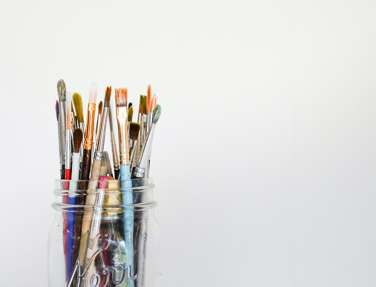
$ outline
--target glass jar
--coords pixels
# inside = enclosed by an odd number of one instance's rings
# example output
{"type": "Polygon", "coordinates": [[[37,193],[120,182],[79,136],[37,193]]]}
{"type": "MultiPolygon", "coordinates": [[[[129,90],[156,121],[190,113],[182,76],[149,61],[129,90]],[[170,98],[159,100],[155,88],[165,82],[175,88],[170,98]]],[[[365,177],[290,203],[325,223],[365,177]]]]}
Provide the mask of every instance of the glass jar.
{"type": "Polygon", "coordinates": [[[150,221],[152,209],[156,204],[153,198],[153,190],[154,186],[150,180],[140,179],[122,182],[121,187],[118,180],[114,180],[107,177],[100,177],[98,181],[76,181],[60,180],[56,182],[53,220],[50,227],[48,261],[49,287],[97,287],[117,286],[136,287],[150,286],[157,275],[155,261],[151,258],[146,259],[146,250],[149,254],[149,246],[153,241],[152,231],[155,230],[155,225],[150,221]],[[133,202],[133,204],[124,204],[124,202],[133,202]]]}

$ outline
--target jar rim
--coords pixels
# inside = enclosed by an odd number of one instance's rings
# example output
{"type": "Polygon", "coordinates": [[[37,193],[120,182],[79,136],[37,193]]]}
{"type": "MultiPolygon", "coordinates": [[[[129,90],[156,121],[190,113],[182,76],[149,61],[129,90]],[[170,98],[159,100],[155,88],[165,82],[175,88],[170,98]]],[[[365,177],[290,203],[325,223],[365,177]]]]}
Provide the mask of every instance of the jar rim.
{"type": "Polygon", "coordinates": [[[122,181],[106,178],[107,179],[95,180],[55,180],[55,188],[54,190],[56,201],[53,205],[55,209],[67,210],[73,212],[79,211],[85,208],[98,208],[110,210],[113,209],[119,209],[133,208],[138,210],[153,207],[157,204],[156,203],[153,198],[153,192],[154,184],[152,179],[135,179],[122,181]],[[124,198],[128,198],[126,202],[122,202],[124,198]],[[90,197],[90,201],[86,199],[90,197]],[[121,188],[122,185],[126,188],[121,188]],[[100,200],[97,203],[96,199],[100,200]]]}
{"type": "MultiPolygon", "coordinates": [[[[120,181],[114,179],[108,180],[104,186],[99,187],[100,181],[98,180],[74,180],[56,179],[55,182],[54,194],[59,195],[69,193],[84,193],[88,191],[89,182],[92,186],[96,186],[96,189],[108,189],[110,184],[116,184],[116,181],[120,186],[120,181]]],[[[121,181],[121,183],[127,186],[127,190],[131,190],[134,192],[144,192],[153,189],[155,185],[152,178],[148,178],[146,179],[142,178],[130,179],[132,180],[121,181]]],[[[107,190],[106,192],[111,192],[107,190]]]]}

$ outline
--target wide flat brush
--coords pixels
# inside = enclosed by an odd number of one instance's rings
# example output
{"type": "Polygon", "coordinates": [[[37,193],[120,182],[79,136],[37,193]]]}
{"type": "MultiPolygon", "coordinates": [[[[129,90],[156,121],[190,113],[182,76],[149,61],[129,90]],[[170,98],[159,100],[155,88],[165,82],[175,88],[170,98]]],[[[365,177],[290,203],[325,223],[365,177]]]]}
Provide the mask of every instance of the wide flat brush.
{"type": "Polygon", "coordinates": [[[119,178],[120,184],[120,189],[122,193],[123,206],[124,210],[123,214],[124,226],[124,231],[126,258],[126,267],[129,275],[127,285],[129,287],[134,287],[134,262],[133,237],[134,221],[133,198],[129,153],[129,139],[127,119],[128,118],[127,111],[127,89],[119,89],[116,98],[116,107],[119,139],[120,159],[120,174],[119,178]]]}

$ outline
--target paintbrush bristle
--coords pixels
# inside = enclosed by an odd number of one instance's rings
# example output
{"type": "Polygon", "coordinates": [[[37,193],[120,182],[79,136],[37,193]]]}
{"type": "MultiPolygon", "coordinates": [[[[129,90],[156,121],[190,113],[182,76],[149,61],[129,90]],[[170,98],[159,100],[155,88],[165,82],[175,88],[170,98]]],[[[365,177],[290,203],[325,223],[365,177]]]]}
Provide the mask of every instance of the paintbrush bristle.
{"type": "Polygon", "coordinates": [[[146,104],[146,113],[149,114],[151,110],[152,104],[152,98],[151,85],[149,85],[147,89],[146,104]]]}
{"type": "Polygon", "coordinates": [[[110,107],[110,105],[111,91],[112,91],[111,86],[107,86],[105,96],[105,107],[110,107]]]}
{"type": "Polygon", "coordinates": [[[141,95],[140,97],[140,101],[139,112],[141,114],[146,114],[146,96],[141,95]]]}
{"type": "Polygon", "coordinates": [[[103,103],[104,102],[100,101],[98,107],[98,114],[101,115],[103,108],[103,103]]]}
{"type": "Polygon", "coordinates": [[[140,128],[140,125],[137,123],[131,122],[130,125],[130,139],[133,140],[137,140],[140,128]]]}
{"type": "Polygon", "coordinates": [[[66,99],[66,86],[64,80],[60,79],[57,84],[58,95],[59,97],[59,101],[64,102],[66,99]]]}
{"type": "Polygon", "coordinates": [[[117,89],[116,97],[115,99],[117,108],[118,107],[127,107],[127,101],[128,93],[126,88],[120,88],[122,89],[117,89]]]}
{"type": "Polygon", "coordinates": [[[154,95],[152,101],[152,111],[156,108],[157,104],[157,97],[158,96],[154,95]]]}
{"type": "Polygon", "coordinates": [[[57,100],[56,99],[55,106],[55,110],[57,122],[59,119],[59,104],[57,100]]]}
{"type": "Polygon", "coordinates": [[[71,130],[73,129],[73,113],[71,109],[69,109],[71,108],[67,109],[66,126],[66,129],[71,130]]]}
{"type": "Polygon", "coordinates": [[[81,129],[75,129],[73,134],[74,150],[75,153],[79,153],[80,151],[82,141],[83,137],[83,134],[81,129]]]}
{"type": "Polygon", "coordinates": [[[128,121],[131,122],[132,122],[133,114],[133,108],[131,104],[131,102],[129,107],[128,105],[128,121]]]}
{"type": "Polygon", "coordinates": [[[161,113],[161,106],[158,104],[154,110],[153,113],[152,123],[155,124],[157,123],[160,117],[161,113]]]}
{"type": "Polygon", "coordinates": [[[78,122],[83,123],[84,121],[83,107],[83,103],[81,95],[78,93],[74,93],[72,97],[73,99],[73,103],[76,114],[78,121],[78,122]]]}
{"type": "Polygon", "coordinates": [[[90,89],[89,96],[89,104],[94,104],[96,103],[97,93],[97,86],[94,84],[93,83],[90,89]]]}

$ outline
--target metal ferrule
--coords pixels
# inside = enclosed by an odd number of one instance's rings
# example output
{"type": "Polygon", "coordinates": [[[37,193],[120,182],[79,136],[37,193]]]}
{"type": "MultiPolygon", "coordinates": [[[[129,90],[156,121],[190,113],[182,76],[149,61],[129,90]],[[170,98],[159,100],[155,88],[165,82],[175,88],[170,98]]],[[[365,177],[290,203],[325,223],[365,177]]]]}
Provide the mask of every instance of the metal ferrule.
{"type": "Polygon", "coordinates": [[[133,177],[138,178],[143,178],[145,174],[145,169],[141,168],[137,166],[135,167],[134,168],[132,174],[133,177]]]}
{"type": "Polygon", "coordinates": [[[114,165],[115,168],[119,168],[119,159],[115,137],[113,127],[113,119],[111,109],[111,107],[109,107],[109,121],[111,136],[112,153],[114,165]]]}
{"type": "Polygon", "coordinates": [[[153,137],[155,128],[155,124],[152,124],[150,131],[147,136],[145,143],[142,150],[140,159],[137,165],[134,169],[134,176],[137,177],[144,177],[145,173],[146,168],[147,169],[151,151],[153,137]]]}
{"type": "Polygon", "coordinates": [[[63,164],[65,163],[65,141],[66,143],[65,136],[66,116],[65,111],[66,107],[65,106],[65,102],[63,102],[59,101],[59,145],[60,159],[60,163],[63,164]]]}
{"type": "Polygon", "coordinates": [[[95,116],[96,104],[94,103],[90,103],[88,106],[87,119],[87,123],[85,132],[85,136],[84,149],[89,150],[91,150],[92,149],[94,133],[94,124],[95,116]]]}
{"type": "Polygon", "coordinates": [[[97,152],[101,152],[104,150],[105,138],[105,133],[107,121],[108,111],[109,113],[108,107],[105,107],[103,110],[99,128],[97,141],[96,144],[96,150],[97,152]]]}
{"type": "Polygon", "coordinates": [[[71,154],[72,150],[71,143],[71,131],[68,129],[67,128],[65,135],[65,169],[70,169],[71,165],[71,154]]]}
{"type": "Polygon", "coordinates": [[[128,149],[128,143],[126,139],[127,137],[127,111],[126,107],[117,107],[117,114],[118,128],[119,142],[120,160],[120,164],[127,164],[129,161],[129,155],[127,151],[128,149]]]}
{"type": "Polygon", "coordinates": [[[102,160],[103,156],[103,152],[99,151],[95,151],[94,156],[94,160],[102,160]]]}

